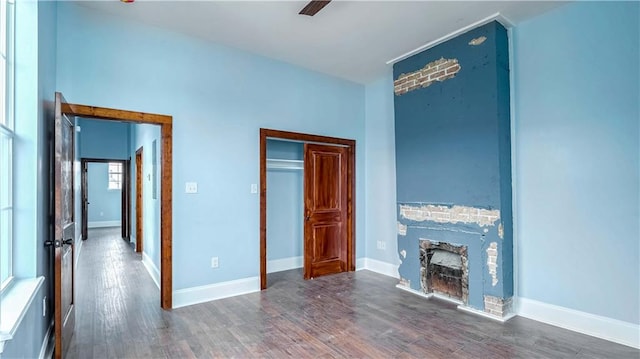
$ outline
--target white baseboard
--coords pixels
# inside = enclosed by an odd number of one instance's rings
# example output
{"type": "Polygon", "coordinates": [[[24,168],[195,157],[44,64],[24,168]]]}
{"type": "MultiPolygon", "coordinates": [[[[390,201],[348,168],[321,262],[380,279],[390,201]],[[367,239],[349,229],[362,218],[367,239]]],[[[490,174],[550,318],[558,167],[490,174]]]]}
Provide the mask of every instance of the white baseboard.
{"type": "Polygon", "coordinates": [[[121,225],[121,221],[117,220],[118,221],[98,221],[88,222],[87,227],[90,228],[97,228],[114,227],[118,227],[121,225]]]}
{"type": "Polygon", "coordinates": [[[480,310],[466,306],[462,305],[461,301],[436,293],[426,293],[411,288],[404,285],[397,284],[395,288],[401,289],[415,295],[423,297],[427,299],[436,298],[440,300],[446,301],[457,305],[457,309],[465,312],[486,318],[497,321],[503,323],[514,317],[515,315],[514,313],[510,313],[503,317],[494,316],[480,310]]]}
{"type": "Polygon", "coordinates": [[[46,333],[41,348],[40,352],[38,356],[39,359],[45,359],[52,358],[53,354],[54,345],[54,341],[51,340],[52,338],[54,326],[54,321],[52,320],[46,333]]]}
{"type": "Polygon", "coordinates": [[[267,273],[272,273],[277,272],[299,268],[303,268],[303,259],[302,255],[297,257],[292,257],[274,260],[269,260],[267,263],[267,273]]]}
{"type": "Polygon", "coordinates": [[[260,291],[260,278],[258,276],[235,280],[219,283],[177,290],[173,292],[173,308],[177,308],[224,298],[256,292],[260,291]]]}
{"type": "Polygon", "coordinates": [[[516,314],[514,313],[509,313],[503,317],[499,317],[474,308],[469,307],[461,305],[458,305],[457,308],[458,310],[462,311],[489,319],[503,323],[507,322],[507,321],[516,316],[516,314]]]}
{"type": "Polygon", "coordinates": [[[160,272],[151,259],[144,251],[142,254],[142,262],[145,267],[147,271],[158,288],[160,289],[160,272]]]}
{"type": "Polygon", "coordinates": [[[575,310],[521,297],[516,299],[515,303],[515,310],[517,315],[541,322],[614,342],[636,348],[640,349],[640,325],[606,317],[575,310]]]}
{"type": "Polygon", "coordinates": [[[398,284],[397,283],[396,288],[397,288],[408,292],[415,295],[423,297],[427,299],[429,299],[433,297],[433,293],[425,293],[421,291],[418,291],[404,285],[398,284]]]}
{"type": "Polygon", "coordinates": [[[372,271],[380,274],[398,279],[400,278],[398,271],[399,266],[385,262],[370,258],[361,258],[356,260],[356,270],[360,270],[364,269],[372,271]]]}

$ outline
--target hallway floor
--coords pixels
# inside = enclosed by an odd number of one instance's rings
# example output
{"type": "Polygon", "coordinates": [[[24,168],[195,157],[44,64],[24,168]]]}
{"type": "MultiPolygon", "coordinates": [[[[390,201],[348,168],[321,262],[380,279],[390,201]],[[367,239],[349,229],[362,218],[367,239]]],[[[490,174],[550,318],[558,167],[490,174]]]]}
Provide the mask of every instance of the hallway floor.
{"type": "Polygon", "coordinates": [[[639,358],[638,350],[518,317],[501,324],[458,311],[453,305],[435,300],[427,300],[395,288],[396,280],[368,271],[351,272],[304,281],[301,270],[286,271],[269,275],[269,290],[167,311],[160,310],[158,289],[142,264],[141,259],[120,236],[119,228],[92,229],[82,247],[76,274],[76,329],[67,358],[252,358],[256,357],[275,358],[494,358],[639,358]]]}

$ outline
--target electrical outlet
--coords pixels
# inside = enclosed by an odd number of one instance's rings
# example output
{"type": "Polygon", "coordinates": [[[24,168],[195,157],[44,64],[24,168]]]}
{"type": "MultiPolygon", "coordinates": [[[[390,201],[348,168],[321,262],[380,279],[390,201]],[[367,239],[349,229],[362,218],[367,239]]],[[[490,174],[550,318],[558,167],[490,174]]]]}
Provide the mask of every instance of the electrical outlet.
{"type": "Polygon", "coordinates": [[[193,194],[198,192],[198,187],[197,182],[186,182],[185,185],[185,193],[189,193],[193,194]]]}
{"type": "Polygon", "coordinates": [[[219,266],[219,261],[218,257],[212,257],[211,260],[211,268],[218,268],[219,266]]]}
{"type": "Polygon", "coordinates": [[[42,312],[43,317],[46,317],[47,311],[47,299],[46,295],[43,299],[42,306],[42,312]]]}
{"type": "Polygon", "coordinates": [[[377,249],[382,250],[386,250],[386,242],[382,241],[377,241],[377,249]]]}

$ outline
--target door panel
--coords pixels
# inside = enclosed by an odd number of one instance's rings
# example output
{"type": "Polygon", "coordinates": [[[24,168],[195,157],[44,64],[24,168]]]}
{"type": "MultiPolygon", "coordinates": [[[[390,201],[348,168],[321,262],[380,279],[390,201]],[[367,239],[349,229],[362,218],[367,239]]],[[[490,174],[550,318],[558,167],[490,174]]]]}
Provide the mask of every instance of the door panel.
{"type": "Polygon", "coordinates": [[[340,153],[320,153],[316,151],[313,155],[314,167],[313,178],[315,191],[311,192],[314,197],[309,206],[314,206],[309,210],[316,211],[339,211],[341,202],[340,193],[341,186],[339,176],[341,168],[340,153]]]}
{"type": "Polygon", "coordinates": [[[347,161],[347,148],[343,147],[312,144],[305,144],[305,151],[304,164],[305,178],[304,275],[305,279],[347,271],[347,233],[346,229],[347,219],[347,174],[348,170],[347,161]]]}
{"type": "Polygon", "coordinates": [[[53,244],[55,248],[54,273],[54,299],[55,305],[54,312],[55,350],[54,354],[55,358],[61,358],[68,349],[68,345],[73,335],[75,323],[74,290],[74,270],[73,265],[75,236],[74,205],[74,173],[73,169],[74,159],[74,147],[73,138],[74,132],[73,119],[61,113],[61,106],[65,101],[61,93],[56,93],[55,110],[54,157],[54,235],[53,244]]]}
{"type": "Polygon", "coordinates": [[[341,227],[340,225],[332,225],[320,224],[312,227],[313,229],[313,242],[315,246],[313,248],[313,258],[315,262],[322,261],[335,260],[340,258],[340,249],[338,244],[340,243],[341,227]]]}

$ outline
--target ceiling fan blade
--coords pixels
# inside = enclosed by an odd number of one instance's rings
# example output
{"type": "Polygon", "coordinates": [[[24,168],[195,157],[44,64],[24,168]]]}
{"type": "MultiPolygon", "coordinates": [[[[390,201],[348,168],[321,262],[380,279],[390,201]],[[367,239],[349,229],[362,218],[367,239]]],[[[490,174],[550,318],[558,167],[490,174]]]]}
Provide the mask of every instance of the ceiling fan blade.
{"type": "Polygon", "coordinates": [[[313,0],[308,3],[299,13],[300,15],[304,15],[313,16],[326,6],[331,0],[313,0]]]}

